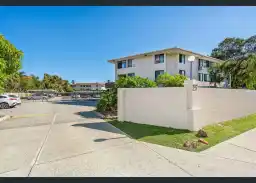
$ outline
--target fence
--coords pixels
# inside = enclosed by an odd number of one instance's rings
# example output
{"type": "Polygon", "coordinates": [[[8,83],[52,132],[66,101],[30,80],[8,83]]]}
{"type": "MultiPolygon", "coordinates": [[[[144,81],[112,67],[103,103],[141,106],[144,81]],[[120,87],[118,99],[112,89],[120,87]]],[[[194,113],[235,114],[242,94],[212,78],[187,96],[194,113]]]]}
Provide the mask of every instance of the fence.
{"type": "Polygon", "coordinates": [[[15,95],[21,98],[25,98],[31,95],[31,93],[5,93],[3,94],[11,95],[15,95]]]}
{"type": "Polygon", "coordinates": [[[188,129],[194,131],[199,129],[206,125],[241,117],[251,114],[256,112],[256,92],[254,91],[237,89],[198,88],[195,90],[195,81],[186,81],[185,86],[184,87],[164,88],[123,88],[118,90],[118,119],[121,121],[129,121],[137,123],[147,124],[182,129],[188,129]]]}

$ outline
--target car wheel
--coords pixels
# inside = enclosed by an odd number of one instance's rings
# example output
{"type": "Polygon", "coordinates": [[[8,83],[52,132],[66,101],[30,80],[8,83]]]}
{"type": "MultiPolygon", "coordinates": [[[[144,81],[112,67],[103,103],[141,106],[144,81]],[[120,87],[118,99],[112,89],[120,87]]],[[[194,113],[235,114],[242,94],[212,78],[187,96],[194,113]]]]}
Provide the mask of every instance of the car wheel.
{"type": "Polygon", "coordinates": [[[8,109],[10,107],[8,103],[1,103],[0,106],[1,109],[8,109]]]}

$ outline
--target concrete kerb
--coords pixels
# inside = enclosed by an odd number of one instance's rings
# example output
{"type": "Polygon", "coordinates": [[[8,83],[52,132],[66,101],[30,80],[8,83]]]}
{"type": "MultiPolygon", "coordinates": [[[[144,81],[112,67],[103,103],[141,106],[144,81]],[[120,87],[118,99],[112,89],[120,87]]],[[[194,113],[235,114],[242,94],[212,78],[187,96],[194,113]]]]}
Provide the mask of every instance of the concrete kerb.
{"type": "Polygon", "coordinates": [[[4,121],[11,118],[11,116],[7,115],[3,115],[5,116],[0,116],[0,122],[4,121]]]}
{"type": "MultiPolygon", "coordinates": [[[[137,143],[137,140],[132,138],[132,137],[124,132],[118,128],[109,123],[108,124],[114,128],[122,133],[128,137],[136,141],[137,143]]],[[[105,120],[105,116],[102,114],[94,110],[95,111],[91,111],[95,113],[95,115],[96,115],[105,121],[104,118],[105,120]]]]}

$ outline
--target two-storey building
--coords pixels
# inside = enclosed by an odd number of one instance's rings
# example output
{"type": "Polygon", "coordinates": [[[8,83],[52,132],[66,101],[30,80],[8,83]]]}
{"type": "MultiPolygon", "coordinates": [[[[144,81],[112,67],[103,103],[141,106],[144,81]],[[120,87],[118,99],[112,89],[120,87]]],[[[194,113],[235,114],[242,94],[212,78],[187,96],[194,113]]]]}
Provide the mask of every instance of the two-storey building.
{"type": "Polygon", "coordinates": [[[208,72],[208,68],[215,62],[222,62],[222,60],[207,56],[197,53],[179,48],[169,48],[171,49],[166,49],[144,53],[125,57],[116,59],[112,59],[107,62],[115,64],[115,79],[117,79],[121,76],[138,76],[154,80],[158,77],[158,75],[162,74],[166,72],[172,75],[179,74],[186,75],[189,79],[191,70],[191,64],[188,60],[188,56],[193,56],[196,58],[192,63],[192,78],[199,81],[199,84],[206,86],[210,84],[211,78],[208,72]]]}
{"type": "Polygon", "coordinates": [[[101,83],[95,82],[97,83],[75,83],[71,84],[71,87],[76,91],[86,91],[90,90],[88,91],[93,90],[104,90],[105,88],[105,83],[101,83]]]}

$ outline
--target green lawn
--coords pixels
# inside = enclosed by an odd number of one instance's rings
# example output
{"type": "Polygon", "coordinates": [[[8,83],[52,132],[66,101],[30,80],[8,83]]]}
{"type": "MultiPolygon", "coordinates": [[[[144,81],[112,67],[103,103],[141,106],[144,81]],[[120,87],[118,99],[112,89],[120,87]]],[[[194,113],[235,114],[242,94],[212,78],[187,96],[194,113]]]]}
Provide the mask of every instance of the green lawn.
{"type": "Polygon", "coordinates": [[[120,122],[116,120],[106,120],[111,124],[118,128],[133,138],[138,140],[156,144],[187,150],[191,151],[195,151],[199,152],[226,140],[256,127],[256,114],[245,117],[212,125],[207,126],[203,128],[207,133],[209,137],[204,138],[209,144],[207,145],[200,143],[196,149],[187,149],[183,147],[184,142],[188,140],[191,141],[196,141],[199,139],[196,135],[196,132],[192,132],[187,130],[183,130],[168,128],[149,125],[139,124],[128,122],[120,122]]]}

